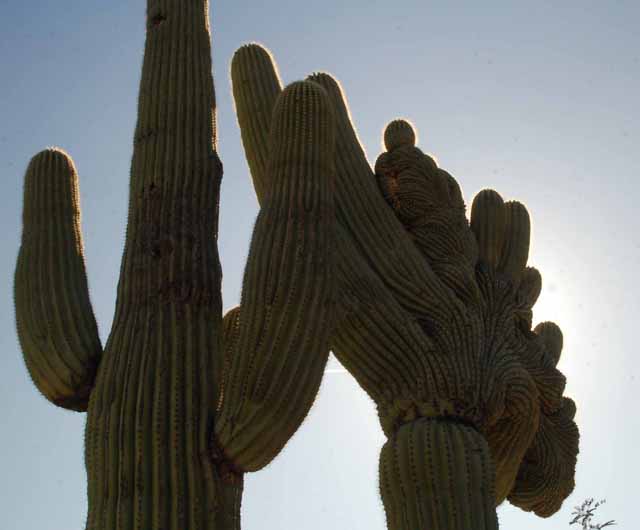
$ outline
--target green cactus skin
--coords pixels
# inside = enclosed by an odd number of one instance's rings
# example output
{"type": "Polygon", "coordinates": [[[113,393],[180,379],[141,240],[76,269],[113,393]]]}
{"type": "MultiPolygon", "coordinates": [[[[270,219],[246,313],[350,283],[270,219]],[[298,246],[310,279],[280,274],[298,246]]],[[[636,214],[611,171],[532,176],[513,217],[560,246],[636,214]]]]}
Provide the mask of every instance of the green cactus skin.
{"type": "MultiPolygon", "coordinates": [[[[382,428],[389,439],[381,455],[381,491],[390,530],[482,528],[497,528],[495,507],[507,498],[517,506],[545,517],[555,512],[573,488],[578,439],[573,402],[562,396],[566,379],[556,368],[561,342],[551,324],[531,330],[532,308],[541,290],[539,271],[526,266],[529,248],[530,220],[523,204],[505,201],[493,190],[482,191],[473,202],[470,223],[466,218],[462,194],[456,180],[415,146],[417,135],[408,121],[394,120],[383,134],[387,151],[379,157],[373,173],[355,133],[340,85],[327,74],[315,74],[307,78],[325,88],[336,114],[336,269],[338,323],[330,341],[334,352],[377,405],[382,428]],[[465,472],[466,459],[481,445],[482,474],[465,472]],[[447,477],[480,481],[482,487],[467,489],[447,486],[447,477]],[[431,477],[448,495],[433,496],[424,477],[431,477]],[[425,526],[422,518],[426,513],[441,514],[425,526]],[[429,451],[416,452],[413,442],[429,451]]],[[[282,82],[269,52],[254,44],[238,49],[232,63],[232,82],[243,142],[257,189],[269,189],[262,163],[269,153],[265,125],[282,82]]]]}
{"type": "Polygon", "coordinates": [[[242,141],[245,146],[261,146],[257,148],[244,150],[253,181],[255,191],[260,204],[264,201],[268,190],[270,186],[267,177],[267,162],[269,158],[269,131],[272,113],[277,98],[282,89],[279,77],[273,68],[273,63],[270,55],[264,48],[258,45],[247,45],[242,47],[235,53],[231,63],[231,76],[235,81],[232,86],[234,98],[236,102],[236,114],[240,128],[242,141]],[[260,84],[258,91],[255,84],[258,80],[260,84]]]}
{"type": "Polygon", "coordinates": [[[401,426],[382,448],[380,459],[380,487],[390,528],[423,529],[440,528],[454,530],[460,529],[489,530],[497,527],[491,454],[485,439],[472,427],[452,421],[422,418],[401,426]],[[424,497],[432,500],[428,504],[423,502],[424,497]]]}
{"type": "Polygon", "coordinates": [[[285,89],[276,101],[271,126],[270,156],[267,169],[271,185],[267,200],[263,202],[253,235],[245,276],[238,320],[243,333],[238,337],[237,350],[243,354],[235,357],[224,387],[223,407],[216,421],[215,435],[227,458],[245,471],[254,471],[263,467],[278,453],[300,424],[311,405],[319,387],[329,351],[329,337],[333,329],[333,296],[331,291],[333,251],[332,239],[335,219],[331,178],[334,174],[335,122],[327,96],[322,88],[310,82],[297,82],[285,89]]]}
{"type": "Polygon", "coordinates": [[[15,298],[17,329],[27,368],[35,385],[47,399],[59,406],[78,411],[85,411],[102,351],[96,323],[90,303],[83,256],[77,172],[70,158],[60,149],[47,149],[33,158],[26,172],[24,190],[23,232],[15,279],[15,298]]]}
{"type": "Polygon", "coordinates": [[[52,149],[35,156],[26,175],[23,240],[16,271],[15,293],[18,329],[27,365],[37,386],[54,403],[83,411],[88,401],[85,447],[89,504],[86,530],[234,530],[240,528],[240,507],[244,472],[262,468],[278,454],[305,416],[317,392],[328,354],[333,324],[333,212],[335,120],[326,92],[313,82],[297,82],[277,94],[265,170],[272,186],[255,225],[243,286],[241,305],[221,317],[221,272],[217,249],[218,206],[222,167],[216,151],[215,106],[207,2],[148,1],[147,31],[131,172],[128,223],[113,326],[102,356],[89,299],[82,257],[76,172],[68,155],[52,149]]]}

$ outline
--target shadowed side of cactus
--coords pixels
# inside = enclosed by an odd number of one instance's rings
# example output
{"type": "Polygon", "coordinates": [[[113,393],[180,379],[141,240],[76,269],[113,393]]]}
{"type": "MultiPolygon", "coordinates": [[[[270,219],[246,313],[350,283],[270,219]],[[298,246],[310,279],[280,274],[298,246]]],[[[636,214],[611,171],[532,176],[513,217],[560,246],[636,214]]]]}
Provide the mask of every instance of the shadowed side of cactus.
{"type": "Polygon", "coordinates": [[[70,157],[56,149],[37,154],[28,168],[25,186],[24,229],[15,285],[18,330],[27,366],[38,388],[54,403],[83,411],[88,405],[85,444],[89,504],[86,530],[131,530],[238,529],[244,472],[261,469],[277,455],[304,418],[316,394],[328,355],[333,318],[333,182],[334,116],[324,89],[310,82],[297,82],[277,95],[266,171],[273,186],[256,222],[244,279],[241,306],[221,318],[221,272],[217,249],[218,206],[222,167],[216,151],[215,107],[207,1],[173,2],[148,1],[146,42],[131,170],[128,224],[113,327],[102,354],[88,295],[82,255],[76,173],[70,157]]]}
{"type": "MultiPolygon", "coordinates": [[[[523,204],[504,201],[496,191],[486,190],[475,198],[469,223],[461,193],[457,181],[415,145],[417,135],[408,121],[396,120],[384,131],[387,151],[378,158],[374,175],[356,136],[344,96],[338,83],[325,73],[308,78],[326,89],[337,116],[336,179],[338,322],[331,339],[333,351],[377,404],[381,424],[388,440],[381,453],[381,491],[391,530],[497,528],[495,507],[508,497],[519,506],[545,516],[557,509],[572,488],[578,435],[563,393],[564,377],[555,369],[556,351],[531,328],[532,309],[541,287],[539,272],[527,266],[530,222],[523,204]]],[[[256,44],[237,50],[232,67],[233,90],[244,146],[257,190],[268,188],[268,177],[261,164],[268,152],[264,117],[269,115],[281,84],[270,54],[256,44]]]]}

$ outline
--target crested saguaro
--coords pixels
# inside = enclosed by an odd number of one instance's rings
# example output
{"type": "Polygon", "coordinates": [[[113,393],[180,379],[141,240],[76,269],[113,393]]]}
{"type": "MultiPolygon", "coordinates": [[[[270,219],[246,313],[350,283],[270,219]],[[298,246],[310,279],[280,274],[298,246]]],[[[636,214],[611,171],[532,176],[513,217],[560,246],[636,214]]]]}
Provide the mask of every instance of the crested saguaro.
{"type": "MultiPolygon", "coordinates": [[[[574,402],[563,396],[565,378],[556,368],[562,347],[562,332],[550,321],[532,328],[532,308],[541,290],[541,274],[527,265],[531,222],[523,204],[504,200],[496,191],[484,190],[474,198],[469,223],[458,182],[417,147],[414,127],[404,119],[391,122],[384,132],[385,150],[371,169],[356,135],[341,86],[329,74],[319,73],[307,78],[325,89],[336,114],[336,243],[337,323],[331,338],[331,348],[376,404],[382,429],[388,438],[380,455],[380,489],[390,530],[494,530],[497,526],[496,506],[505,500],[545,518],[556,512],[573,488],[578,441],[574,402]]],[[[234,97],[245,150],[259,200],[268,200],[269,176],[264,164],[269,154],[268,118],[283,88],[270,52],[255,43],[237,50],[231,68],[234,97]]]]}

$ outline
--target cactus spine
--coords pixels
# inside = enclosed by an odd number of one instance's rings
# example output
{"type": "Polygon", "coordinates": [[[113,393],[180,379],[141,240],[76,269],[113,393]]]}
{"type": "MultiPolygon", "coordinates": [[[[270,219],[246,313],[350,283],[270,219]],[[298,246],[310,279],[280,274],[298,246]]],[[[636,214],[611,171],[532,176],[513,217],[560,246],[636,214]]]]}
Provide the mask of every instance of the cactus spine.
{"type": "MultiPolygon", "coordinates": [[[[527,266],[530,224],[526,208],[518,202],[505,202],[496,191],[485,190],[474,199],[470,223],[466,218],[461,191],[455,179],[415,146],[417,135],[408,121],[394,120],[383,134],[387,151],[378,158],[373,173],[359,144],[340,85],[325,73],[308,77],[326,90],[336,115],[336,270],[338,321],[330,342],[335,353],[377,405],[380,421],[388,440],[381,453],[381,491],[390,530],[498,528],[495,507],[507,498],[514,504],[544,517],[553,514],[573,488],[578,439],[573,401],[562,396],[566,379],[556,368],[562,343],[558,328],[549,323],[531,330],[532,308],[542,287],[539,272],[527,266]]],[[[238,49],[232,63],[233,91],[245,149],[259,199],[269,184],[263,162],[269,153],[265,125],[282,83],[269,53],[256,44],[238,49]]]]}
{"type": "Polygon", "coordinates": [[[218,204],[222,167],[216,151],[215,106],[207,2],[148,1],[147,32],[131,171],[128,224],[113,326],[103,353],[88,296],[82,253],[76,171],[70,158],[59,150],[47,150],[33,158],[26,175],[23,239],[15,277],[16,314],[19,337],[30,373],[41,392],[55,404],[87,412],[85,443],[89,506],[86,530],[131,530],[238,529],[244,471],[259,470],[276,456],[304,418],[316,394],[328,354],[332,320],[334,116],[324,89],[310,82],[295,83],[277,95],[266,171],[272,184],[256,224],[245,274],[241,306],[221,318],[221,273],[217,250],[218,204]]]}

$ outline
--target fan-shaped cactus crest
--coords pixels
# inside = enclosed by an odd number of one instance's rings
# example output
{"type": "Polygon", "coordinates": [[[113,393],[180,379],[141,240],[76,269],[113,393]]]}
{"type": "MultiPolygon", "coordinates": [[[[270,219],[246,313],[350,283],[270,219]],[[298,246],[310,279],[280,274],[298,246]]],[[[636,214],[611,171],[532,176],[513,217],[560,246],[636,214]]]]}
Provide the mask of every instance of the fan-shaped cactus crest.
{"type": "MultiPolygon", "coordinates": [[[[541,274],[527,264],[530,239],[530,215],[521,203],[503,200],[497,192],[488,189],[475,196],[468,221],[462,194],[456,180],[416,146],[417,134],[412,124],[402,119],[392,121],[384,131],[384,151],[371,170],[353,127],[346,100],[338,81],[323,72],[307,79],[325,88],[336,114],[336,276],[337,324],[331,338],[331,348],[377,405],[381,425],[388,439],[380,455],[380,488],[390,530],[435,529],[439,530],[497,529],[496,506],[508,498],[511,503],[544,517],[553,514],[573,488],[578,439],[573,401],[562,396],[566,379],[556,368],[562,346],[562,334],[554,323],[543,323],[532,329],[532,308],[541,290],[541,274]]],[[[283,86],[270,53],[257,44],[240,48],[232,61],[233,92],[244,146],[259,199],[268,200],[269,179],[262,162],[269,154],[266,123],[283,86]]]]}

